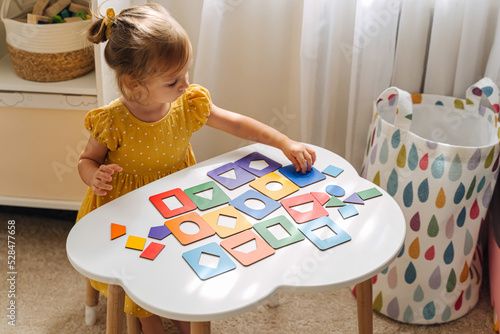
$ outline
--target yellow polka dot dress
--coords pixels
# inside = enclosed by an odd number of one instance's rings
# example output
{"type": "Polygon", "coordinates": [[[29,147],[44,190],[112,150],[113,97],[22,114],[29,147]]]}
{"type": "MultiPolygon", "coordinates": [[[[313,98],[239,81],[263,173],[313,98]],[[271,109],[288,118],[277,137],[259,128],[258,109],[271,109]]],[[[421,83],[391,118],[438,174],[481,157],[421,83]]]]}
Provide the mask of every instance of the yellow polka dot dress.
{"type": "MultiPolygon", "coordinates": [[[[198,130],[206,123],[209,116],[212,104],[209,92],[204,88],[198,85],[191,85],[182,96],[172,103],[168,114],[161,120],[150,123],[141,121],[132,115],[119,99],[104,107],[92,110],[85,116],[85,126],[93,137],[109,149],[104,164],[117,164],[123,168],[122,172],[114,172],[111,184],[114,188],[104,196],[96,196],[89,187],[77,217],[77,221],[93,210],[129,192],[158,179],[192,165],[196,163],[190,140],[192,133],[198,130]]],[[[125,311],[138,317],[144,317],[152,314],[138,306],[126,295],[125,302],[125,311]]],[[[102,283],[91,280],[92,286],[107,297],[107,284],[102,283]]]]}

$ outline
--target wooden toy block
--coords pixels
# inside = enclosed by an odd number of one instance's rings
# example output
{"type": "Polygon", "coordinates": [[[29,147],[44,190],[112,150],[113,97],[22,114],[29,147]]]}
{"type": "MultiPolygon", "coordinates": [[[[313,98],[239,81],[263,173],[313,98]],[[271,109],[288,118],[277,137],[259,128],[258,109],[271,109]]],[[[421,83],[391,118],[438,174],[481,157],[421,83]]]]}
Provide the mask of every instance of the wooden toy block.
{"type": "Polygon", "coordinates": [[[228,189],[232,190],[241,186],[255,179],[255,176],[237,165],[233,163],[229,163],[212,170],[206,174],[215,180],[228,189]],[[230,178],[222,176],[221,175],[232,170],[233,170],[235,174],[236,178],[230,178]]]}
{"type": "Polygon", "coordinates": [[[205,280],[227,272],[236,268],[236,265],[218,244],[214,242],[207,244],[202,246],[183,253],[182,256],[192,269],[193,269],[200,279],[205,280]],[[206,254],[218,257],[217,267],[213,268],[200,264],[200,259],[203,254],[206,254]]]}
{"type": "Polygon", "coordinates": [[[168,219],[173,217],[196,209],[196,206],[190,198],[179,188],[175,188],[166,192],[151,196],[149,199],[158,210],[162,214],[164,218],[168,219]],[[173,210],[169,209],[167,205],[162,201],[165,199],[172,196],[175,196],[179,200],[183,206],[173,210]]]}
{"type": "Polygon", "coordinates": [[[224,249],[244,266],[248,266],[265,258],[274,254],[275,250],[260,237],[255,233],[251,230],[247,230],[222,241],[219,245],[224,249]],[[241,246],[253,241],[254,241],[256,246],[255,250],[246,253],[235,249],[241,246]]]}
{"type": "Polygon", "coordinates": [[[376,197],[380,196],[383,194],[376,188],[371,188],[366,190],[365,190],[357,192],[357,193],[361,199],[365,201],[366,200],[376,197]]]}
{"type": "Polygon", "coordinates": [[[73,17],[68,17],[63,19],[65,23],[74,22],[82,21],[83,19],[81,17],[77,16],[73,17]]]}
{"type": "Polygon", "coordinates": [[[32,14],[28,13],[27,16],[27,23],[32,24],[37,24],[50,23],[54,20],[50,17],[32,14]]]}
{"type": "Polygon", "coordinates": [[[351,240],[350,234],[348,234],[334,222],[328,217],[322,217],[304,224],[303,224],[298,227],[303,234],[314,244],[321,250],[325,250],[341,244],[351,240]],[[315,234],[314,231],[319,229],[326,226],[334,232],[333,236],[324,239],[315,234]]]}
{"type": "Polygon", "coordinates": [[[260,234],[269,245],[276,249],[301,241],[305,239],[304,235],[284,216],[282,215],[277,217],[267,220],[259,222],[253,225],[254,229],[260,234]],[[270,228],[277,225],[281,226],[288,234],[288,236],[283,238],[278,239],[269,229],[270,228]]]}
{"type": "Polygon", "coordinates": [[[323,205],[329,201],[331,197],[329,194],[322,192],[311,192],[311,193],[321,205],[323,205]]]}
{"type": "Polygon", "coordinates": [[[329,165],[329,166],[325,168],[322,172],[323,173],[330,176],[335,177],[336,177],[342,173],[343,171],[344,170],[338,167],[332,166],[334,165],[329,165]]]}
{"type": "Polygon", "coordinates": [[[344,219],[345,219],[358,215],[358,211],[356,209],[353,204],[346,204],[348,205],[339,208],[338,210],[344,219]]]}
{"type": "Polygon", "coordinates": [[[225,206],[225,207],[208,213],[203,215],[203,218],[221,238],[225,238],[245,230],[252,228],[252,224],[237,210],[231,206],[225,206]],[[224,226],[218,223],[221,216],[226,217],[231,217],[236,219],[234,226],[224,226]]]}
{"type": "Polygon", "coordinates": [[[50,0],[37,0],[33,7],[32,14],[41,16],[42,15],[50,0]]]}
{"type": "Polygon", "coordinates": [[[126,226],[118,224],[112,223],[111,224],[111,240],[113,240],[121,236],[126,234],[126,226]]]}
{"type": "Polygon", "coordinates": [[[281,200],[281,204],[294,220],[299,224],[324,216],[328,216],[328,212],[326,210],[315,198],[311,193],[304,194],[281,200]],[[305,212],[301,212],[297,210],[293,209],[293,207],[308,203],[311,203],[312,201],[313,207],[310,211],[305,212]]]}
{"type": "Polygon", "coordinates": [[[131,249],[139,250],[142,251],[146,242],[146,238],[139,237],[135,236],[129,236],[126,243],[125,247],[131,249]]]}
{"type": "Polygon", "coordinates": [[[343,201],[339,199],[335,196],[332,196],[328,202],[326,203],[326,207],[342,207],[346,205],[343,201]]]}
{"type": "Polygon", "coordinates": [[[51,17],[52,16],[60,13],[63,9],[67,7],[71,4],[71,0],[59,0],[45,9],[44,15],[47,16],[51,17]]]}
{"type": "Polygon", "coordinates": [[[199,214],[195,212],[191,212],[182,216],[166,221],[165,224],[176,238],[177,238],[182,245],[187,245],[200,240],[211,236],[215,234],[215,231],[211,227],[199,214]],[[196,224],[199,228],[198,232],[194,234],[188,234],[182,231],[180,225],[186,222],[190,222],[196,224]]]}
{"type": "Polygon", "coordinates": [[[151,242],[141,254],[140,257],[152,260],[154,260],[157,256],[163,249],[165,245],[158,243],[155,242],[151,242]]]}
{"type": "Polygon", "coordinates": [[[166,225],[162,225],[158,226],[154,226],[150,228],[150,231],[148,235],[149,238],[153,238],[159,240],[161,240],[171,234],[171,232],[166,225]]]}
{"type": "Polygon", "coordinates": [[[327,193],[333,196],[340,197],[344,196],[345,194],[345,190],[341,187],[337,185],[328,185],[325,190],[326,190],[327,193]]]}
{"type": "Polygon", "coordinates": [[[280,207],[280,203],[252,189],[251,189],[234,199],[229,202],[229,206],[230,205],[252,217],[259,220],[263,218],[280,207]],[[264,204],[264,208],[260,209],[254,209],[247,206],[246,201],[252,199],[260,201],[264,204]]]}
{"type": "Polygon", "coordinates": [[[279,171],[286,177],[291,181],[301,188],[320,181],[326,178],[324,174],[318,171],[315,167],[311,167],[311,171],[304,174],[301,171],[297,172],[293,164],[280,168],[279,171]]]}
{"type": "Polygon", "coordinates": [[[82,5],[75,3],[71,3],[68,9],[69,9],[70,12],[76,13],[80,14],[83,10],[85,13],[85,14],[89,14],[89,7],[87,6],[82,5]]]}
{"type": "Polygon", "coordinates": [[[205,210],[224,204],[228,203],[231,199],[224,192],[214,181],[210,181],[184,190],[184,192],[197,206],[199,210],[205,210]],[[198,195],[197,194],[211,189],[212,193],[212,198],[208,199],[198,195]]]}
{"type": "Polygon", "coordinates": [[[258,191],[274,200],[279,200],[301,189],[298,186],[277,174],[273,172],[271,172],[249,183],[249,187],[250,186],[258,191]],[[271,182],[276,182],[281,184],[281,189],[277,190],[270,190],[267,186],[271,182]]]}
{"type": "Polygon", "coordinates": [[[254,152],[236,161],[235,160],[235,164],[239,166],[258,177],[261,177],[282,167],[283,166],[279,163],[258,152],[254,152]],[[252,168],[250,164],[254,161],[258,161],[263,159],[267,164],[267,166],[261,169],[252,168]]]}
{"type": "Polygon", "coordinates": [[[69,11],[67,9],[63,9],[59,14],[63,19],[71,17],[70,16],[69,11]]]}
{"type": "Polygon", "coordinates": [[[342,201],[345,203],[356,204],[364,205],[364,201],[361,199],[357,193],[354,193],[342,201]]]}

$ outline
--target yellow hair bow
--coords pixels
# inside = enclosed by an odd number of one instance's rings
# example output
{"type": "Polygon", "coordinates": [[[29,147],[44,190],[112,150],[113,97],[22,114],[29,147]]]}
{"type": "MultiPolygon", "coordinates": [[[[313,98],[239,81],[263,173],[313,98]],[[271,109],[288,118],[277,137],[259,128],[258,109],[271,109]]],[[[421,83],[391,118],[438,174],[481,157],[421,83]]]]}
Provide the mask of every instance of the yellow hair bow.
{"type": "Polygon", "coordinates": [[[115,13],[113,8],[108,8],[106,11],[106,16],[103,21],[104,25],[105,23],[106,28],[105,32],[106,40],[108,40],[110,36],[113,24],[113,21],[115,17],[115,13]]]}

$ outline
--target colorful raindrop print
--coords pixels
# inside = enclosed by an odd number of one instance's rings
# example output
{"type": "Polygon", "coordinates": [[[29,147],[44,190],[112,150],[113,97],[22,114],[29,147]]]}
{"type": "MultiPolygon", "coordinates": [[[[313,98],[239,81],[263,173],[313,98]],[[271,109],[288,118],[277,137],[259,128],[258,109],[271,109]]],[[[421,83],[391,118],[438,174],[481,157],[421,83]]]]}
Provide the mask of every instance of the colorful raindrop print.
{"type": "Polygon", "coordinates": [[[418,232],[420,229],[420,219],[419,212],[416,212],[412,218],[411,217],[410,223],[410,227],[413,231],[418,232]]]}
{"type": "Polygon", "coordinates": [[[408,155],[408,168],[412,171],[416,169],[418,165],[419,159],[417,150],[414,143],[413,145],[413,142],[408,155]]]}
{"type": "Polygon", "coordinates": [[[447,281],[446,287],[446,291],[449,293],[451,292],[455,289],[457,281],[456,275],[454,269],[452,268],[447,281]]]}
{"type": "Polygon", "coordinates": [[[444,310],[442,314],[441,320],[444,322],[446,322],[450,319],[451,315],[451,310],[449,306],[447,305],[444,310]]]}
{"type": "Polygon", "coordinates": [[[387,307],[387,312],[388,316],[394,319],[398,319],[399,315],[399,305],[397,297],[394,297],[389,303],[387,307]]]}
{"type": "Polygon", "coordinates": [[[467,228],[466,232],[464,246],[464,255],[467,256],[471,251],[473,247],[473,239],[471,234],[469,230],[467,228]]]}
{"type": "Polygon", "coordinates": [[[388,160],[389,151],[388,146],[387,138],[385,138],[382,144],[379,156],[379,160],[381,164],[385,164],[388,160]]]}
{"type": "MultiPolygon", "coordinates": [[[[493,166],[492,170],[493,172],[496,171],[499,165],[500,152],[498,156],[497,154],[497,157],[493,166]]],[[[499,129],[499,139],[500,137],[500,127],[499,129]]]]}
{"type": "Polygon", "coordinates": [[[431,169],[432,174],[435,179],[439,179],[443,176],[444,172],[444,158],[443,154],[441,154],[434,160],[432,164],[431,169]]]}
{"type": "Polygon", "coordinates": [[[373,180],[373,183],[377,185],[378,186],[380,186],[380,171],[378,171],[375,176],[373,180]]]}
{"type": "Polygon", "coordinates": [[[434,245],[432,246],[425,252],[425,256],[426,260],[428,260],[430,261],[434,259],[435,253],[435,249],[434,245]]]}
{"type": "Polygon", "coordinates": [[[473,170],[475,170],[478,166],[480,162],[481,158],[481,150],[479,147],[474,153],[470,159],[468,163],[467,168],[472,171],[473,170]]]}
{"type": "Polygon", "coordinates": [[[454,231],[454,217],[455,216],[451,215],[446,224],[445,234],[448,239],[450,239],[453,237],[454,231]]]}
{"type": "Polygon", "coordinates": [[[408,250],[410,257],[414,259],[418,259],[420,255],[420,248],[419,237],[416,237],[412,243],[410,245],[408,250]]]}
{"type": "Polygon", "coordinates": [[[435,204],[438,209],[439,207],[439,209],[444,207],[446,203],[446,198],[445,193],[443,188],[441,187],[437,196],[435,204]]]}
{"type": "Polygon", "coordinates": [[[483,195],[482,201],[483,207],[488,208],[492,198],[492,190],[491,183],[489,183],[483,195]]]}
{"type": "Polygon", "coordinates": [[[462,291],[454,306],[454,307],[456,311],[460,310],[461,306],[462,308],[463,295],[463,291],[462,291]]]}
{"type": "Polygon", "coordinates": [[[371,153],[370,158],[370,162],[373,166],[374,162],[375,164],[377,152],[378,146],[378,144],[376,144],[371,153]]]}
{"type": "Polygon", "coordinates": [[[459,180],[462,174],[462,163],[460,158],[458,154],[457,153],[450,167],[448,177],[449,175],[449,180],[454,182],[455,181],[459,180]]]}
{"type": "Polygon", "coordinates": [[[427,320],[431,320],[435,315],[435,306],[433,301],[430,302],[424,306],[423,313],[424,318],[427,320]]]}
{"type": "Polygon", "coordinates": [[[485,184],[486,180],[485,176],[484,175],[478,185],[477,190],[478,193],[482,190],[485,184]]]}
{"type": "Polygon", "coordinates": [[[389,288],[394,289],[396,288],[398,279],[397,276],[397,267],[393,267],[389,272],[387,279],[389,288]]]}
{"type": "Polygon", "coordinates": [[[461,202],[464,197],[465,193],[465,187],[461,181],[455,193],[454,198],[454,203],[457,204],[461,202]]]}
{"type": "Polygon", "coordinates": [[[429,286],[430,288],[435,290],[439,288],[441,285],[441,275],[440,268],[441,267],[437,266],[431,275],[429,279],[429,286]]]}
{"type": "Polygon", "coordinates": [[[409,323],[413,322],[414,316],[413,312],[410,306],[407,306],[407,308],[405,310],[403,318],[404,322],[409,323]]]}
{"type": "Polygon", "coordinates": [[[474,192],[476,183],[476,177],[475,175],[470,185],[466,195],[466,199],[469,200],[474,192]]]}
{"type": "Polygon", "coordinates": [[[466,216],[466,211],[465,207],[464,207],[459,214],[457,218],[457,225],[458,227],[462,227],[464,225],[466,216]]]}
{"type": "Polygon", "coordinates": [[[422,288],[421,285],[418,285],[415,291],[413,296],[413,300],[416,302],[421,302],[424,298],[424,293],[422,288]]]}
{"type": "Polygon", "coordinates": [[[381,132],[381,127],[382,125],[380,117],[378,120],[377,128],[377,132],[376,134],[377,138],[380,136],[381,132]]]}
{"type": "Polygon", "coordinates": [[[454,251],[453,242],[451,241],[447,247],[443,255],[443,259],[445,263],[447,265],[453,262],[454,256],[454,251]]]}
{"type": "Polygon", "coordinates": [[[411,261],[405,271],[405,280],[408,284],[412,284],[415,280],[417,276],[417,273],[415,267],[411,261]]]}
{"type": "Polygon", "coordinates": [[[404,144],[403,144],[398,154],[396,163],[399,168],[404,168],[406,164],[406,148],[404,144]]]}
{"type": "Polygon", "coordinates": [[[398,177],[397,173],[395,169],[393,169],[389,177],[387,184],[387,191],[390,195],[394,197],[396,195],[398,188],[398,177]]]}
{"type": "Polygon", "coordinates": [[[426,153],[420,160],[419,165],[420,169],[424,171],[428,168],[428,153],[426,153]]]}
{"type": "Polygon", "coordinates": [[[437,236],[439,232],[439,228],[437,220],[435,216],[436,215],[433,215],[429,223],[427,231],[429,237],[435,237],[437,236]]]}
{"type": "Polygon", "coordinates": [[[495,147],[492,147],[492,148],[487,156],[486,160],[485,161],[484,168],[486,169],[490,167],[493,161],[494,155],[495,147]]]}
{"type": "Polygon", "coordinates": [[[397,257],[400,258],[404,253],[405,249],[405,245],[403,242],[403,245],[400,251],[400,252],[397,257]]]}
{"type": "Polygon", "coordinates": [[[464,109],[464,105],[463,101],[459,99],[455,99],[454,104],[455,108],[460,109],[464,109]]]}
{"type": "Polygon", "coordinates": [[[411,207],[413,202],[413,191],[412,182],[410,181],[405,188],[403,192],[403,201],[405,206],[407,207],[411,207]]]}
{"type": "Polygon", "coordinates": [[[374,300],[373,305],[373,309],[376,311],[380,312],[382,310],[383,304],[382,292],[379,292],[375,299],[374,300]]]}
{"type": "Polygon", "coordinates": [[[470,218],[474,220],[474,219],[478,218],[478,217],[480,213],[479,207],[478,205],[477,198],[476,198],[470,210],[470,218]]]}
{"type": "Polygon", "coordinates": [[[460,275],[459,280],[462,283],[464,283],[467,279],[469,276],[469,269],[467,261],[465,261],[464,266],[460,275]]]}
{"type": "Polygon", "coordinates": [[[401,140],[400,135],[400,131],[398,128],[393,134],[391,140],[391,144],[394,149],[396,149],[399,145],[401,140]]]}
{"type": "Polygon", "coordinates": [[[471,294],[471,285],[469,285],[467,289],[465,294],[466,300],[470,300],[471,294]]]}
{"type": "Polygon", "coordinates": [[[427,178],[422,181],[418,188],[418,197],[420,201],[420,202],[424,203],[427,201],[429,194],[429,185],[428,180],[427,178]]]}
{"type": "Polygon", "coordinates": [[[481,87],[482,92],[488,97],[493,93],[493,88],[491,86],[487,86],[482,88],[481,87]]]}
{"type": "Polygon", "coordinates": [[[371,139],[371,146],[373,146],[375,136],[376,130],[376,128],[374,128],[373,133],[371,139]]]}

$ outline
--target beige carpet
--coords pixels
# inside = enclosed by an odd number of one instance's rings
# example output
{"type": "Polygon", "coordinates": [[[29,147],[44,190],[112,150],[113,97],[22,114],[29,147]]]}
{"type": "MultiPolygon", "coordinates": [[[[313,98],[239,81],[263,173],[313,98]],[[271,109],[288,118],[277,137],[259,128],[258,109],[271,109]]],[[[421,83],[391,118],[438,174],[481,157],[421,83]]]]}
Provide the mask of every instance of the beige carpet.
{"type": "MultiPolygon", "coordinates": [[[[101,297],[97,322],[95,326],[86,326],[84,322],[84,279],[68,262],[65,251],[65,240],[74,222],[75,212],[5,207],[0,206],[1,227],[0,236],[2,247],[2,277],[6,277],[7,267],[7,220],[16,220],[16,257],[17,263],[16,299],[17,311],[16,327],[7,326],[8,286],[7,280],[2,278],[0,303],[3,314],[0,321],[0,333],[53,334],[105,333],[105,299],[101,297]]],[[[212,322],[212,333],[287,333],[357,333],[356,301],[348,288],[325,293],[291,294],[283,292],[280,296],[280,305],[274,309],[265,304],[252,311],[236,317],[212,322]]],[[[481,298],[477,306],[464,317],[448,324],[432,326],[417,326],[398,323],[378,314],[374,314],[374,333],[390,334],[395,333],[495,333],[492,329],[492,311],[489,300],[488,282],[483,282],[481,298]]],[[[167,319],[164,324],[169,333],[178,333],[167,319]]]]}

